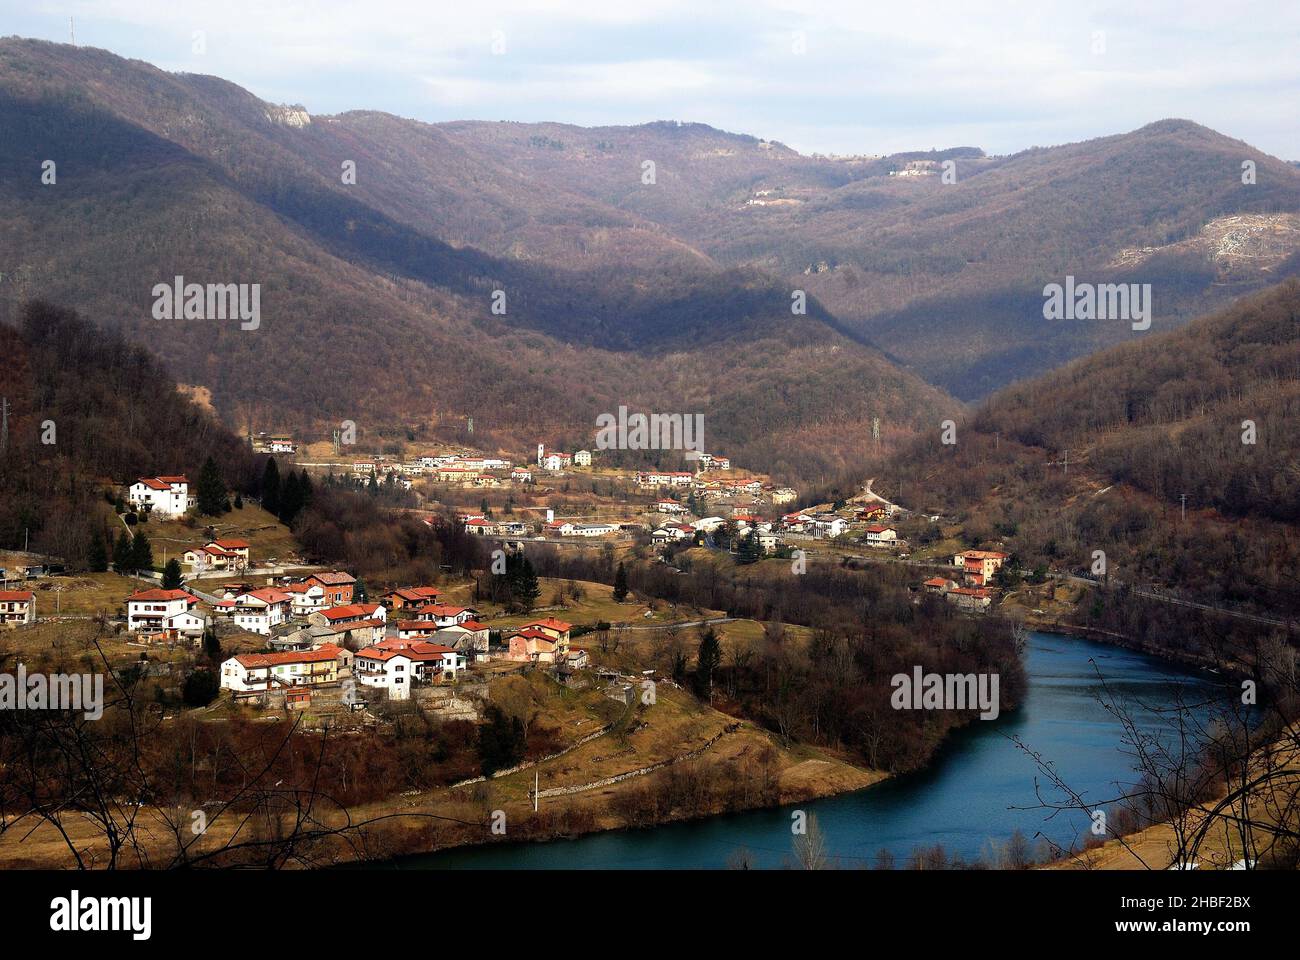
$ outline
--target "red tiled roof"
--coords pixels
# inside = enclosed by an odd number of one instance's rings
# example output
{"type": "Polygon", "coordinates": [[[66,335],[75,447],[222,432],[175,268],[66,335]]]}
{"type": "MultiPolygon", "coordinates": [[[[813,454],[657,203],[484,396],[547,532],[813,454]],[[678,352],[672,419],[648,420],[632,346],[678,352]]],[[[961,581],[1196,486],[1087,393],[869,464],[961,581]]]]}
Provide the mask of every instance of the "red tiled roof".
{"type": "Polygon", "coordinates": [[[369,646],[359,651],[356,657],[385,661],[399,655],[405,656],[412,660],[441,660],[444,654],[454,652],[451,648],[421,641],[399,641],[388,640],[379,645],[369,646]]]}
{"type": "Polygon", "coordinates": [[[314,580],[325,585],[339,585],[354,584],[356,581],[354,577],[345,572],[327,572],[315,574],[307,578],[308,582],[314,580]]]}
{"type": "Polygon", "coordinates": [[[166,602],[180,599],[184,599],[194,604],[198,600],[184,590],[166,590],[155,588],[134,593],[127,597],[127,602],[139,601],[144,602],[166,602]]]}
{"type": "Polygon", "coordinates": [[[324,644],[315,649],[306,651],[289,651],[265,654],[256,653],[240,655],[233,658],[246,668],[270,667],[298,663],[320,662],[335,659],[341,649],[333,644],[324,644]]]}
{"type": "Polygon", "coordinates": [[[534,627],[546,627],[564,632],[571,630],[572,625],[552,617],[548,617],[543,619],[532,621],[523,625],[523,629],[534,627]]]}
{"type": "Polygon", "coordinates": [[[351,604],[331,608],[318,612],[330,620],[340,620],[366,616],[375,612],[378,607],[373,604],[351,604]]]}
{"type": "Polygon", "coordinates": [[[13,591],[0,591],[0,602],[32,602],[35,598],[33,592],[13,591]]]}
{"type": "Polygon", "coordinates": [[[460,606],[438,604],[428,604],[418,609],[418,613],[423,614],[429,614],[435,616],[455,616],[470,609],[466,607],[460,606]]]}

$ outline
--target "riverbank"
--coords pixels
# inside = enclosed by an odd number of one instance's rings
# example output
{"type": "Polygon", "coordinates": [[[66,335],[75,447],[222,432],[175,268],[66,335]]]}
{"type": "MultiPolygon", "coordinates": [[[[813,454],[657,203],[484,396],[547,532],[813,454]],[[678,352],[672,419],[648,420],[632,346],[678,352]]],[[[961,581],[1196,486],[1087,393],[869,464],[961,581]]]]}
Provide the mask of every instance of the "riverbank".
{"type": "MultiPolygon", "coordinates": [[[[654,705],[633,707],[628,720],[560,755],[488,781],[396,795],[346,810],[331,809],[322,801],[312,815],[318,828],[344,832],[312,843],[311,866],[390,858],[483,843],[553,840],[801,802],[862,789],[886,778],[886,774],[862,768],[831,752],[797,745],[783,746],[773,734],[705,706],[684,691],[660,683],[654,705]],[[536,782],[541,794],[535,811],[532,792],[536,782]]],[[[59,829],[48,822],[0,834],[0,868],[74,868],[69,840],[87,861],[103,860],[108,848],[99,826],[83,816],[63,816],[59,829]]],[[[136,816],[140,863],[164,864],[176,848],[177,836],[171,824],[189,825],[190,812],[142,808],[136,816]]],[[[249,826],[233,813],[211,819],[202,837],[183,836],[194,853],[204,853],[247,838],[249,826]]]]}

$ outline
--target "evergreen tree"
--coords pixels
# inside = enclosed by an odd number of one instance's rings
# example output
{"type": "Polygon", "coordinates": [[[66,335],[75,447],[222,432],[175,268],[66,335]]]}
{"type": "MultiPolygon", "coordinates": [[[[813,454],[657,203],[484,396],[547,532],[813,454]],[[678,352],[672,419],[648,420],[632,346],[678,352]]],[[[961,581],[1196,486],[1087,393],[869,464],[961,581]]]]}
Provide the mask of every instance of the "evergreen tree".
{"type": "Polygon", "coordinates": [[[223,653],[219,639],[214,628],[210,624],[204,632],[203,641],[203,650],[205,655],[213,665],[219,665],[223,659],[223,653]]]}
{"type": "Polygon", "coordinates": [[[274,515],[278,515],[280,506],[280,489],[281,485],[278,467],[274,458],[268,458],[262,479],[261,490],[262,505],[265,510],[274,515]]]}
{"type": "Polygon", "coordinates": [[[214,460],[210,455],[205,461],[200,471],[196,485],[197,510],[201,516],[216,516],[228,510],[227,490],[214,460]]]}
{"type": "Polygon", "coordinates": [[[617,568],[614,582],[613,597],[617,602],[622,603],[627,597],[629,592],[626,572],[624,563],[620,561],[617,568]]]}
{"type": "Polygon", "coordinates": [[[277,517],[286,525],[291,525],[303,506],[303,493],[298,475],[290,470],[281,490],[280,507],[277,517]]]}
{"type": "Polygon", "coordinates": [[[113,566],[115,572],[124,575],[132,569],[133,558],[131,538],[124,529],[119,534],[113,550],[113,566]]]}
{"type": "Polygon", "coordinates": [[[234,508],[237,510],[242,510],[244,505],[243,500],[241,494],[237,492],[235,497],[234,504],[234,508]]]}
{"type": "Polygon", "coordinates": [[[136,572],[153,569],[153,556],[150,541],[142,530],[137,529],[130,547],[130,568],[136,572]]]}
{"type": "Polygon", "coordinates": [[[92,535],[88,558],[88,569],[92,572],[104,572],[108,570],[109,559],[107,547],[103,535],[97,532],[92,535]]]}
{"type": "Polygon", "coordinates": [[[182,690],[182,697],[185,704],[194,707],[206,706],[213,701],[220,692],[219,679],[213,670],[206,668],[200,668],[195,670],[185,679],[182,690]]]}
{"type": "Polygon", "coordinates": [[[717,635],[711,626],[705,629],[702,635],[698,651],[695,675],[697,693],[701,696],[707,695],[711,702],[713,675],[721,663],[722,655],[721,646],[717,635]]]}
{"type": "Polygon", "coordinates": [[[182,586],[183,578],[182,569],[178,560],[173,557],[167,561],[163,573],[162,588],[168,590],[178,589],[182,586]]]}
{"type": "Polygon", "coordinates": [[[306,469],[304,467],[299,474],[299,484],[302,502],[302,506],[306,507],[311,505],[314,499],[315,492],[314,485],[306,469]]]}
{"type": "Polygon", "coordinates": [[[512,586],[513,597],[522,607],[525,612],[531,611],[535,605],[541,593],[540,585],[531,563],[526,556],[521,555],[516,579],[512,586]]]}
{"type": "Polygon", "coordinates": [[[741,565],[753,564],[762,558],[762,548],[755,533],[751,531],[741,539],[737,549],[736,562],[741,565]]]}
{"type": "Polygon", "coordinates": [[[367,492],[372,496],[378,497],[379,492],[379,487],[375,473],[372,469],[367,486],[367,492]]]}

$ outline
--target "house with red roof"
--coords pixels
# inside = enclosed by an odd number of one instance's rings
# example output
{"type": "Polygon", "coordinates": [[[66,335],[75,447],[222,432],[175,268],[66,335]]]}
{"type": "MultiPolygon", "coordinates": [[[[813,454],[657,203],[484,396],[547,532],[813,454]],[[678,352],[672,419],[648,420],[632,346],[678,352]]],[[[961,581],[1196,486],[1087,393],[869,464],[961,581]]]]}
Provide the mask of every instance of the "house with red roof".
{"type": "Polygon", "coordinates": [[[306,578],[305,583],[318,585],[322,587],[325,603],[329,606],[337,606],[351,603],[353,599],[356,581],[354,577],[345,572],[332,571],[324,573],[314,574],[306,578]]]}
{"type": "Polygon", "coordinates": [[[187,478],[181,474],[173,476],[142,477],[128,488],[128,501],[137,508],[147,511],[152,515],[172,519],[183,517],[187,511],[193,504],[189,495],[187,478]]]}
{"type": "Polygon", "coordinates": [[[269,636],[273,628],[291,620],[293,598],[289,593],[273,588],[262,588],[241,594],[234,598],[234,606],[231,616],[232,621],[238,626],[251,632],[269,636]]]}
{"type": "Polygon", "coordinates": [[[380,596],[380,602],[391,612],[408,607],[416,608],[436,602],[442,591],[430,586],[416,586],[391,590],[380,596]]]}
{"type": "Polygon", "coordinates": [[[221,668],[220,687],[234,691],[236,695],[304,686],[308,687],[337,682],[342,661],[352,656],[333,644],[324,644],[314,649],[273,653],[254,653],[237,655],[224,661],[221,668]]]}
{"type": "Polygon", "coordinates": [[[461,606],[435,603],[425,605],[417,610],[415,619],[420,620],[433,621],[438,627],[446,627],[463,623],[476,617],[478,613],[474,608],[461,606]]]}
{"type": "MultiPolygon", "coordinates": [[[[127,613],[127,629],[132,632],[162,633],[167,630],[169,622],[192,612],[198,603],[197,598],[183,590],[168,590],[155,588],[136,592],[125,599],[127,613]]],[[[184,627],[193,630],[193,621],[181,620],[173,624],[177,628],[184,627]]],[[[198,629],[201,637],[202,626],[198,629]]]]}
{"type": "Polygon", "coordinates": [[[448,647],[424,641],[392,638],[357,651],[353,667],[353,675],[357,682],[367,686],[384,690],[391,700],[410,699],[412,687],[420,684],[455,680],[461,670],[466,668],[465,657],[448,647]]]}
{"type": "Polygon", "coordinates": [[[567,655],[561,652],[558,641],[552,636],[540,630],[524,629],[509,638],[507,658],[513,661],[551,663],[567,655]]]}
{"type": "Polygon", "coordinates": [[[36,618],[35,593],[28,591],[0,591],[0,625],[11,628],[35,622],[36,618]]]}

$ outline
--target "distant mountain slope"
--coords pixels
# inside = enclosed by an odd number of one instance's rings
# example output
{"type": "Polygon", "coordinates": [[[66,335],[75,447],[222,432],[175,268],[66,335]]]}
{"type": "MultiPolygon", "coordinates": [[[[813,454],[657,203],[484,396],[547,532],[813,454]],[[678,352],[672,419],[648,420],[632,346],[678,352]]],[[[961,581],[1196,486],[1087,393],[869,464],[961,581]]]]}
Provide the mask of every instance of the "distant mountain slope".
{"type": "Polygon", "coordinates": [[[1153,283],[1156,329],[1168,329],[1221,302],[1300,271],[1300,171],[1245,144],[1184,120],[1165,120],[1126,134],[991,159],[972,149],[879,158],[807,158],[775,144],[692,125],[661,124],[587,130],[555,124],[456,123],[439,126],[458,147],[532,171],[532,175],[655,222],[719,263],[760,267],[814,293],[836,316],[953,393],[967,399],[1129,337],[1123,325],[1043,321],[1041,287],[1071,274],[1094,283],[1115,280],[1153,283]],[[644,158],[657,161],[658,186],[644,187],[634,176],[644,158]],[[1254,162],[1254,184],[1243,184],[1242,163],[1254,162]],[[952,159],[955,182],[944,184],[942,161],[952,159]]]}
{"type": "Polygon", "coordinates": [[[8,227],[0,239],[0,312],[36,294],[93,312],[157,351],[183,381],[211,387],[214,406],[236,427],[328,430],[343,418],[357,421],[364,439],[400,429],[415,433],[470,417],[503,443],[528,446],[539,439],[590,444],[596,415],[624,405],[649,411],[704,413],[711,440],[739,461],[809,479],[861,461],[871,416],[883,417],[887,443],[955,408],[953,401],[848,332],[813,298],[805,315],[791,315],[789,288],[755,270],[720,266],[656,225],[454,146],[438,128],[366,113],[316,121],[215,78],[172,74],[101,51],[12,39],[0,41],[1,213],[8,227]],[[262,284],[262,326],[246,331],[233,321],[159,321],[152,316],[152,288],[181,274],[187,281],[262,284]],[[57,183],[41,184],[41,164],[56,160],[57,183]],[[490,313],[494,290],[507,294],[507,314],[490,313]],[[344,160],[357,161],[356,185],[342,182],[344,160]]]}
{"type": "Polygon", "coordinates": [[[937,433],[896,458],[889,475],[901,477],[919,509],[960,515],[969,540],[1008,543],[1029,566],[1043,562],[1087,572],[1098,549],[1108,555],[1111,573],[1127,581],[1176,587],[1210,602],[1246,605],[1274,613],[1300,614],[1300,582],[1294,574],[1300,553],[1295,527],[1300,518],[1300,346],[1300,281],[1291,280],[1177,330],[1112,349],[994,395],[957,429],[957,444],[943,445],[937,433]]]}

